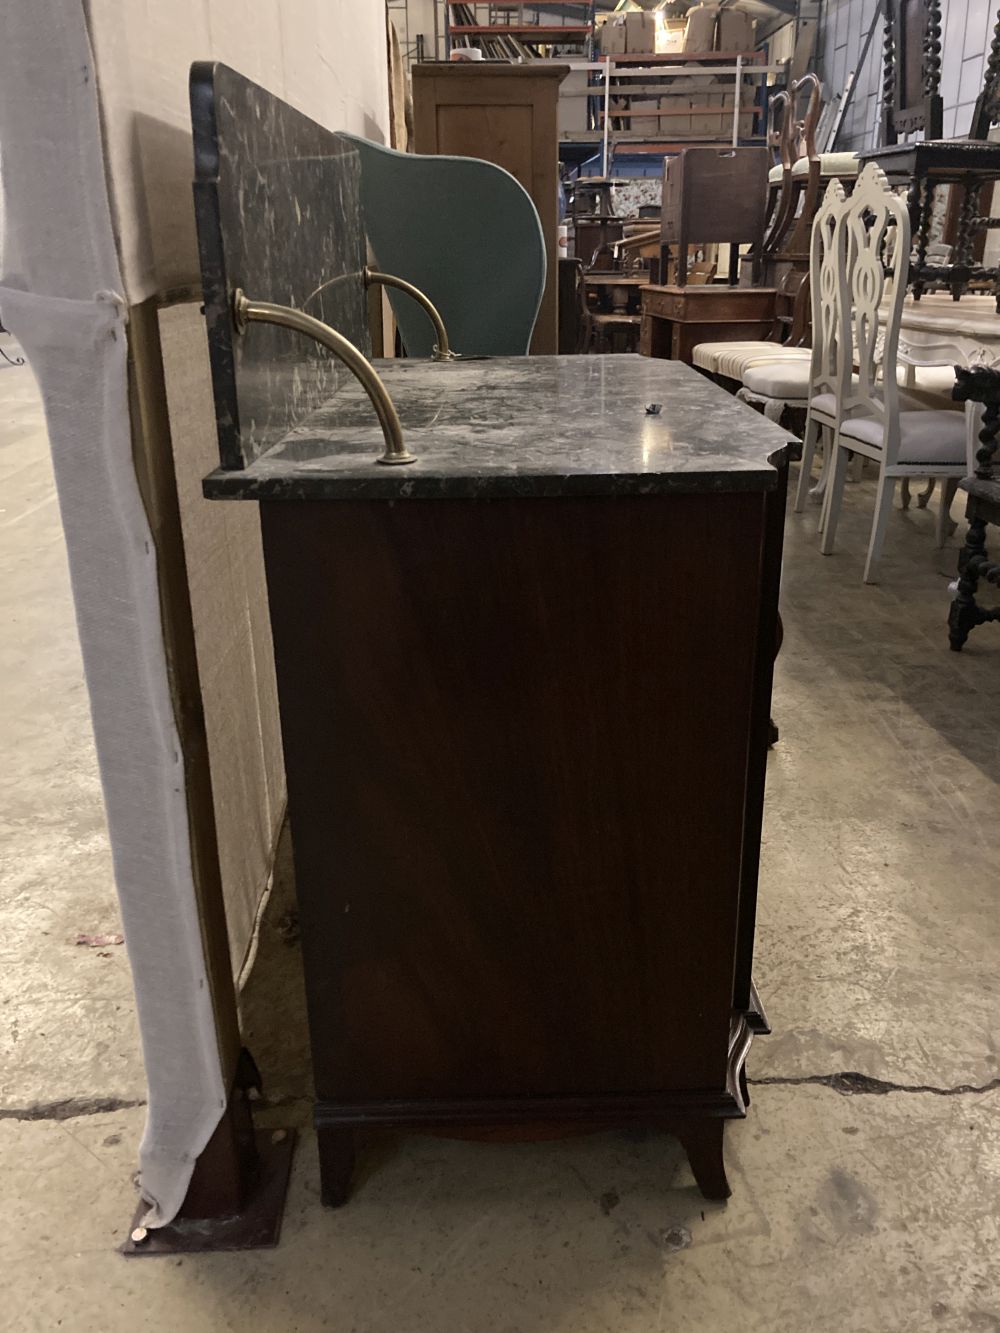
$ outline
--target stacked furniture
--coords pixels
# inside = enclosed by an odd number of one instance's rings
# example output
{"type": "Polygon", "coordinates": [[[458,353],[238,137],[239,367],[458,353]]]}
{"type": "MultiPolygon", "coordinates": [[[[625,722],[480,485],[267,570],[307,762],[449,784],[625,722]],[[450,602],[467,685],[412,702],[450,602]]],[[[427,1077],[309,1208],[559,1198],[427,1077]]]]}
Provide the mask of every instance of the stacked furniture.
{"type": "Polygon", "coordinates": [[[957,300],[972,282],[992,284],[1000,304],[1000,269],[985,269],[975,255],[981,253],[986,230],[998,224],[988,216],[993,185],[1000,179],[1000,145],[988,142],[989,127],[1000,116],[1000,24],[998,20],[968,139],[948,142],[942,139],[943,102],[940,94],[942,25],[940,0],[886,0],[883,81],[883,114],[880,147],[862,154],[863,161],[876,161],[893,184],[909,183],[908,204],[915,251],[910,280],[917,300],[930,284],[946,284],[957,300]],[[932,221],[937,189],[948,184],[957,203],[956,235],[950,262],[939,262],[931,248],[932,221]],[[924,138],[899,140],[920,132],[924,138]]]}
{"type": "MultiPolygon", "coordinates": [[[[422,154],[443,154],[486,159],[504,168],[519,181],[536,206],[545,240],[547,273],[541,305],[531,345],[532,353],[555,354],[558,343],[557,285],[558,259],[558,207],[557,100],[559,86],[569,66],[538,63],[521,65],[482,63],[448,63],[424,62],[412,65],[414,112],[413,150],[422,154]]],[[[497,255],[483,254],[483,265],[497,264],[497,255]]]]}

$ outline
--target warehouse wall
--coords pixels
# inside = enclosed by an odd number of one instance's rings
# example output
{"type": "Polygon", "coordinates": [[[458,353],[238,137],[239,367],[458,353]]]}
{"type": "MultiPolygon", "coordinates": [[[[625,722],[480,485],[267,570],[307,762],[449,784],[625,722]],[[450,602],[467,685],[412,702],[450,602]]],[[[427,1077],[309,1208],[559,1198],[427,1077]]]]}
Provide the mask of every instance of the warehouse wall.
{"type": "Polygon", "coordinates": [[[164,311],[160,320],[168,407],[209,755],[232,965],[239,974],[251,945],[259,903],[266,887],[285,794],[266,592],[256,505],[219,506],[200,497],[200,478],[212,465],[215,429],[203,320],[199,314],[200,284],[191,186],[193,167],[187,75],[192,61],[214,59],[228,64],[326,126],[387,140],[388,96],[384,8],[380,0],[177,0],[164,6],[128,0],[88,0],[87,15],[96,66],[107,174],[126,301],[131,308],[148,299],[189,301],[187,312],[164,311]]]}
{"type": "MultiPolygon", "coordinates": [[[[967,134],[975,101],[979,93],[997,12],[990,0],[942,0],[943,27],[942,60],[942,88],[945,138],[967,134]]],[[[854,69],[875,12],[876,0],[827,0],[821,14],[817,51],[817,66],[828,98],[841,93],[850,70],[854,69]]],[[[838,148],[858,149],[875,145],[877,132],[881,83],[882,34],[880,21],[838,142],[838,148]]]]}

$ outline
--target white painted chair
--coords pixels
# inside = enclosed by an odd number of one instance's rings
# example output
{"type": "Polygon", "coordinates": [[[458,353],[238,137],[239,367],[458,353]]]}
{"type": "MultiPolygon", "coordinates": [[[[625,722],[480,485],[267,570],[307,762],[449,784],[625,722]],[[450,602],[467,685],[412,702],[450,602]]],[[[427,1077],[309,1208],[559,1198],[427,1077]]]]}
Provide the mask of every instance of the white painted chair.
{"type": "Polygon", "coordinates": [[[877,582],[878,564],[897,479],[916,477],[940,478],[945,482],[938,520],[938,545],[944,545],[951,499],[960,478],[967,474],[965,417],[955,412],[912,408],[901,397],[895,370],[910,251],[910,224],[905,202],[891,190],[880,166],[870,162],[859,176],[851,197],[813,235],[813,259],[817,260],[821,279],[812,281],[820,303],[819,319],[825,337],[816,337],[817,310],[814,304],[814,344],[824,345],[828,329],[833,353],[814,377],[796,508],[802,507],[818,427],[827,424],[831,434],[828,492],[824,499],[821,552],[833,553],[849,452],[871,459],[880,466],[876,501],[863,581],[877,582]],[[892,281],[884,327],[880,329],[879,310],[887,284],[886,266],[892,281]],[[880,380],[881,364],[894,371],[880,380]]]}
{"type": "MultiPolygon", "coordinates": [[[[808,410],[811,375],[811,360],[769,360],[760,358],[748,363],[741,376],[742,386],[736,396],[740,400],[761,408],[767,418],[779,422],[786,408],[808,410]]],[[[951,402],[950,393],[955,381],[954,372],[951,368],[899,366],[896,379],[905,391],[900,394],[900,405],[913,410],[931,408],[961,412],[961,406],[951,402]]],[[[932,481],[930,490],[917,498],[922,508],[933,487],[932,481]]],[[[909,504],[908,490],[904,487],[904,509],[909,504]]]]}
{"type": "Polygon", "coordinates": [[[839,180],[834,178],[828,185],[813,223],[810,246],[810,271],[812,314],[812,353],[806,394],[807,414],[799,479],[796,493],[795,510],[801,512],[810,493],[811,472],[817,443],[822,432],[828,435],[822,476],[812,495],[819,499],[825,487],[825,477],[833,451],[831,442],[839,428],[838,393],[843,359],[845,373],[850,373],[851,355],[841,358],[837,340],[840,330],[837,307],[839,274],[846,266],[846,249],[841,221],[846,205],[846,194],[839,180]]]}

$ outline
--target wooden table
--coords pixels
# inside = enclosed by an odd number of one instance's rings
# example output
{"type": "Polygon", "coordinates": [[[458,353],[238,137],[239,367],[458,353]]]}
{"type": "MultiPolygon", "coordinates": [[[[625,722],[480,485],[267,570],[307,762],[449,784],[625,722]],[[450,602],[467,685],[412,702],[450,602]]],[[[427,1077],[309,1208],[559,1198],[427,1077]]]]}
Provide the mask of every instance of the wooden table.
{"type": "Polygon", "coordinates": [[[919,302],[908,296],[904,305],[898,349],[898,362],[911,367],[954,366],[958,372],[958,399],[966,403],[967,442],[970,476],[960,484],[969,496],[965,515],[970,526],[959,558],[957,593],[949,613],[949,643],[953,651],[960,651],[973,627],[1000,618],[1000,612],[978,606],[975,596],[978,582],[983,579],[994,584],[1000,583],[1000,565],[988,558],[986,547],[986,524],[1000,525],[1000,482],[991,475],[1000,411],[1000,320],[993,295],[965,295],[956,303],[947,292],[924,295],[919,302]]]}
{"type": "Polygon", "coordinates": [[[589,270],[585,275],[588,285],[595,286],[631,286],[640,287],[649,285],[649,274],[625,274],[613,272],[602,272],[598,270],[589,270]]]}
{"type": "Polygon", "coordinates": [[[718,283],[700,286],[648,285],[642,291],[642,324],[640,338],[640,353],[647,356],[691,362],[692,349],[701,342],[766,338],[774,325],[776,288],[739,288],[718,283]]]}
{"type": "MultiPolygon", "coordinates": [[[[993,295],[966,295],[956,303],[948,293],[925,294],[918,302],[908,295],[904,303],[897,357],[898,361],[908,367],[933,367],[950,366],[1000,368],[1000,320],[993,295]]],[[[975,450],[975,440],[983,415],[982,405],[968,399],[966,406],[970,471],[975,450]]]]}
{"type": "Polygon", "coordinates": [[[904,303],[897,359],[906,364],[914,366],[935,366],[950,365],[1000,367],[1000,315],[996,313],[995,297],[986,295],[965,295],[957,303],[946,293],[925,294],[918,303],[909,295],[904,303]]]}
{"type": "Polygon", "coordinates": [[[591,316],[595,334],[594,351],[635,352],[642,319],[638,307],[638,299],[641,289],[649,285],[649,273],[627,274],[616,272],[590,271],[585,276],[586,286],[598,294],[600,308],[593,311],[591,316]]]}

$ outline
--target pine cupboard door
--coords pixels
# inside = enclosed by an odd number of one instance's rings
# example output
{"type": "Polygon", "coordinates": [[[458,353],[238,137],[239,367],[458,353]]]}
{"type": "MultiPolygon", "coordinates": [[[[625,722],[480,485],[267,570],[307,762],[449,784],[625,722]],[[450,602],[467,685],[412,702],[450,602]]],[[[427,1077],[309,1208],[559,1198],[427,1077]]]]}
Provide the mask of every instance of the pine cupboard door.
{"type": "MultiPolygon", "coordinates": [[[[414,143],[416,152],[481,158],[501,166],[517,179],[531,197],[540,215],[547,258],[546,284],[530,348],[531,353],[555,355],[558,350],[557,301],[558,237],[558,149],[557,102],[559,85],[569,69],[565,66],[553,66],[542,71],[520,66],[418,63],[413,67],[414,143]]],[[[503,263],[503,255],[483,255],[484,264],[503,263]]]]}

